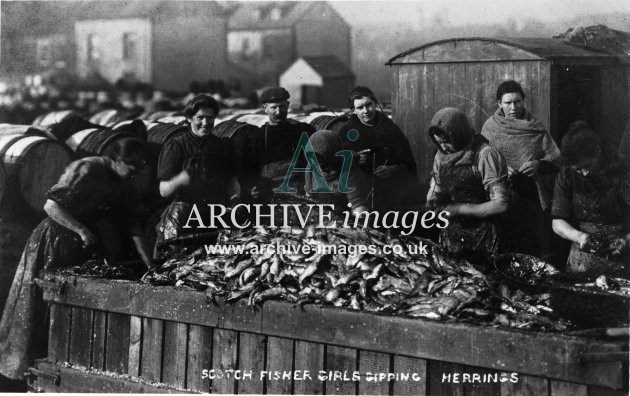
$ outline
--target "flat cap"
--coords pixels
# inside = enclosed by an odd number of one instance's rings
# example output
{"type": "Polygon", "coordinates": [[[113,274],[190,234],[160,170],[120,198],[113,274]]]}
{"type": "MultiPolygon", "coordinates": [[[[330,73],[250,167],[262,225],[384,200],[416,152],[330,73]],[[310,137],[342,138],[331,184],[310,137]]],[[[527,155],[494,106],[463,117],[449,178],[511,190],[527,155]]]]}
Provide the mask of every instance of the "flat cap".
{"type": "Polygon", "coordinates": [[[271,103],[280,102],[288,100],[290,96],[289,92],[285,89],[281,87],[272,87],[274,88],[269,88],[264,91],[261,95],[260,100],[261,103],[271,103]]]}

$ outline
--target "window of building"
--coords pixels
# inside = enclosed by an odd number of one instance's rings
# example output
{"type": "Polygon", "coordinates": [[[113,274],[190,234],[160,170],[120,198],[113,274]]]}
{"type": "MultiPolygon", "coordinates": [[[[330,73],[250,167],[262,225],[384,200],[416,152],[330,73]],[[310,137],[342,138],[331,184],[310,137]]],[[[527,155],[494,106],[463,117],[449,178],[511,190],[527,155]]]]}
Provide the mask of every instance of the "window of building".
{"type": "Polygon", "coordinates": [[[276,7],[272,9],[270,13],[270,18],[273,20],[277,21],[281,19],[282,15],[281,9],[277,7],[276,7]]]}
{"type": "Polygon", "coordinates": [[[51,66],[53,62],[53,53],[52,40],[49,38],[41,38],[36,40],[36,61],[38,65],[43,66],[51,66]]]}
{"type": "Polygon", "coordinates": [[[87,61],[94,61],[100,59],[100,45],[98,36],[95,34],[87,34],[87,61]]]}
{"type": "Polygon", "coordinates": [[[137,47],[137,38],[135,33],[129,32],[125,32],[127,33],[123,33],[122,40],[123,38],[123,60],[131,60],[136,59],[137,47]]]}

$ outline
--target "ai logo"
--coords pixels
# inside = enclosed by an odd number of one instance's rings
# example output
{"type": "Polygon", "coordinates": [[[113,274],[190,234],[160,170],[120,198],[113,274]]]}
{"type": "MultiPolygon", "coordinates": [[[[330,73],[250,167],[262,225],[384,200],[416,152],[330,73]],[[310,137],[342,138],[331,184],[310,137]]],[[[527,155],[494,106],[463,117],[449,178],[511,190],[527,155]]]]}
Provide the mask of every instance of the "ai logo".
{"type": "MultiPolygon", "coordinates": [[[[303,132],[297,146],[282,184],[280,187],[273,189],[277,193],[296,193],[297,189],[289,186],[289,182],[293,173],[310,173],[313,175],[314,185],[310,190],[311,193],[333,193],[336,191],[327,184],[315,152],[309,140],[308,134],[303,132]],[[297,164],[301,152],[303,152],[308,164],[305,168],[298,167],[297,164]]],[[[340,150],[335,155],[342,158],[342,166],[339,175],[339,179],[338,188],[340,193],[349,193],[354,191],[355,187],[350,187],[347,185],[353,156],[352,151],[348,150],[340,150]]],[[[347,132],[347,138],[351,141],[356,141],[359,136],[358,130],[352,129],[347,132]]]]}

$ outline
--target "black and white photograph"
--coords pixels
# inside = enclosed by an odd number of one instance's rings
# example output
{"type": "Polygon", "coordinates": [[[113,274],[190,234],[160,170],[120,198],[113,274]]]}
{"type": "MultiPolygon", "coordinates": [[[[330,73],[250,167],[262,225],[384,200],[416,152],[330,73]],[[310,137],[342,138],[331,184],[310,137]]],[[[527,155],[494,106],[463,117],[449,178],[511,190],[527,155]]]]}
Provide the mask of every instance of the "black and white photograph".
{"type": "Polygon", "coordinates": [[[383,0],[248,1],[174,0],[0,0],[0,393],[102,393],[487,396],[623,396],[629,393],[630,298],[630,1],[383,0]]]}

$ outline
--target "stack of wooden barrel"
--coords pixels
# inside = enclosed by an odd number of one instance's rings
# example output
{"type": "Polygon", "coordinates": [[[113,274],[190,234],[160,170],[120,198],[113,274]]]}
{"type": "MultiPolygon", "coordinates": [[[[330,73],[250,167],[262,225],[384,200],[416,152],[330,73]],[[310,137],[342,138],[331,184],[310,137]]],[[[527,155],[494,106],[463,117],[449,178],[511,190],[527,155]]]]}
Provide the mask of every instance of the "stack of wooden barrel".
{"type": "Polygon", "coordinates": [[[3,308],[13,277],[14,272],[29,234],[39,221],[44,217],[43,208],[46,198],[45,193],[58,179],[67,165],[71,162],[73,155],[66,145],[51,138],[43,131],[27,125],[0,124],[0,195],[0,270],[3,275],[0,279],[0,307],[3,308]]]}
{"type": "MultiPolygon", "coordinates": [[[[71,110],[52,112],[39,117],[30,125],[0,124],[0,224],[0,270],[5,276],[0,277],[0,310],[3,306],[23,248],[30,233],[40,220],[46,216],[42,209],[46,200],[46,191],[55,184],[68,164],[75,159],[89,156],[106,155],[118,139],[135,136],[146,139],[150,155],[149,165],[144,172],[134,179],[134,185],[146,201],[154,202],[153,208],[161,208],[156,170],[159,152],[166,142],[184,133],[188,128],[185,117],[176,112],[156,112],[142,120],[147,132],[141,135],[128,127],[134,120],[122,120],[113,112],[102,112],[87,119],[80,118],[81,113],[71,110]],[[80,122],[67,122],[73,118],[80,122]]],[[[213,133],[217,136],[233,140],[239,161],[243,161],[248,140],[252,133],[267,121],[267,116],[258,110],[248,110],[218,118],[213,133]]],[[[348,117],[328,112],[303,115],[290,114],[290,118],[309,123],[318,130],[323,129],[339,130],[348,117]]]]}

